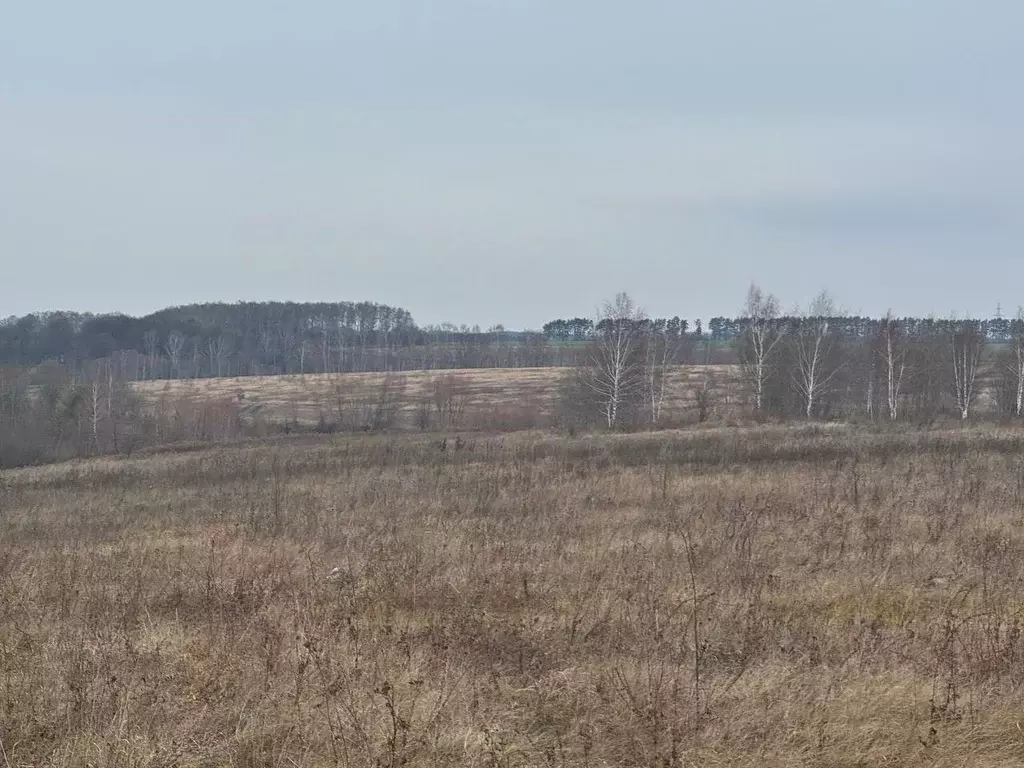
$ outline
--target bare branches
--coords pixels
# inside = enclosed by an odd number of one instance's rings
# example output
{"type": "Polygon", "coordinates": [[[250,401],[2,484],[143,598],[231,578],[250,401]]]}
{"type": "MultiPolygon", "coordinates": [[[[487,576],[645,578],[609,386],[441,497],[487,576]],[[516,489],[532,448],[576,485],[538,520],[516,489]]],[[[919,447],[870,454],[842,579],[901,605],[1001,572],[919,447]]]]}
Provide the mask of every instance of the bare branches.
{"type": "Polygon", "coordinates": [[[176,378],[179,374],[181,353],[184,347],[185,341],[185,336],[178,331],[171,331],[168,335],[165,346],[165,350],[170,361],[171,369],[171,376],[176,378]]]}
{"type": "Polygon", "coordinates": [[[646,323],[647,332],[644,340],[646,397],[651,424],[659,423],[664,408],[669,369],[672,364],[678,362],[686,336],[686,321],[676,317],[669,320],[661,319],[646,323]]]}
{"type": "Polygon", "coordinates": [[[224,374],[224,369],[226,360],[229,354],[229,342],[227,338],[224,334],[220,334],[212,337],[208,341],[208,356],[211,374],[221,378],[224,374]]]}
{"type": "Polygon", "coordinates": [[[596,325],[597,338],[591,349],[583,381],[588,388],[598,396],[608,428],[613,428],[618,424],[623,406],[644,389],[644,359],[640,353],[645,314],[626,293],[618,293],[613,302],[606,302],[599,313],[599,319],[596,325]]]}
{"type": "Polygon", "coordinates": [[[907,348],[905,332],[900,323],[893,318],[889,311],[880,323],[878,344],[886,378],[886,395],[889,420],[894,421],[898,418],[901,390],[907,365],[907,348]]]}
{"type": "Polygon", "coordinates": [[[953,384],[956,404],[962,420],[966,420],[976,395],[976,380],[986,339],[975,321],[965,320],[951,325],[951,341],[953,384]]]}
{"type": "Polygon", "coordinates": [[[785,334],[784,326],[779,322],[779,301],[772,294],[764,294],[758,286],[751,283],[743,312],[743,335],[740,340],[740,361],[743,374],[753,392],[755,410],[759,412],[764,409],[764,397],[767,382],[774,370],[777,347],[785,334]]]}
{"type": "Polygon", "coordinates": [[[1024,306],[1018,310],[1017,315],[1011,326],[1010,350],[1005,354],[1001,356],[1002,371],[1011,391],[1010,402],[1003,405],[1009,405],[1013,414],[1018,417],[1024,415],[1024,306]]]}
{"type": "Polygon", "coordinates": [[[812,302],[806,315],[799,319],[791,339],[794,360],[793,383],[802,400],[805,417],[809,419],[814,416],[816,407],[829,389],[843,365],[834,354],[838,346],[838,336],[830,323],[838,313],[831,298],[823,291],[812,302]]]}

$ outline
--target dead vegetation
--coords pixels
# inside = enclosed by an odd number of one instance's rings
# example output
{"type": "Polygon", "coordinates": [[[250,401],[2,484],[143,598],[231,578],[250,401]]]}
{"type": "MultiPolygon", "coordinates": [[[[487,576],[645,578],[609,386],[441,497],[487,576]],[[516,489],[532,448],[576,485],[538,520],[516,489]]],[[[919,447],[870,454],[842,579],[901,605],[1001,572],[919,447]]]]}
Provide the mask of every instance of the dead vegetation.
{"type": "MultiPolygon", "coordinates": [[[[530,429],[550,426],[557,412],[565,379],[573,370],[562,368],[482,369],[446,371],[416,371],[399,374],[362,373],[324,374],[134,382],[133,388],[151,408],[198,409],[213,403],[232,404],[248,423],[291,424],[301,428],[332,426],[340,431],[380,427],[379,409],[384,399],[391,414],[387,428],[530,429]]],[[[738,390],[738,372],[731,366],[673,366],[667,376],[663,422],[696,421],[714,399],[715,407],[725,411],[736,406],[742,399],[738,390]],[[713,392],[705,391],[709,375],[718,388],[713,392]]]]}
{"type": "Polygon", "coordinates": [[[1020,589],[1024,571],[1024,438],[997,428],[891,432],[811,426],[709,429],[573,439],[538,433],[485,437],[405,434],[304,438],[123,459],[102,459],[0,473],[0,752],[4,765],[109,766],[728,765],[732,766],[1019,765],[1023,759],[1024,643],[1020,589]]]}

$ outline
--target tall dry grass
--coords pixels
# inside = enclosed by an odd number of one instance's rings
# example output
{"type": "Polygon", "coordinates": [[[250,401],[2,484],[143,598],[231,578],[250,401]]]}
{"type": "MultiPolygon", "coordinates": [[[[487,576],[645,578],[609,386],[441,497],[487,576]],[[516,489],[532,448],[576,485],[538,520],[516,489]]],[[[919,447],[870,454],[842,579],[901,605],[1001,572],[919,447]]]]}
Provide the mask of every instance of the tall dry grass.
{"type": "Polygon", "coordinates": [[[1024,763],[1024,598],[1024,437],[994,428],[928,432],[762,427],[570,439],[537,433],[481,438],[376,435],[288,440],[0,473],[0,765],[103,766],[601,766],[610,765],[717,766],[1009,766],[1024,763]]]}

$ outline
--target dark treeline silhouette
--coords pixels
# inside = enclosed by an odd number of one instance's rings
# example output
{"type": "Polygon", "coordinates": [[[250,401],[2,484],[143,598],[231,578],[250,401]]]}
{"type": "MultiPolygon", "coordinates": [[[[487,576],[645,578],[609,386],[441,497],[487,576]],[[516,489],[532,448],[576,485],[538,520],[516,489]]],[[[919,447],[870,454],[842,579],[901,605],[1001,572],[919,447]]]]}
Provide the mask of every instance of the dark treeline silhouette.
{"type": "MultiPolygon", "coordinates": [[[[850,340],[870,338],[876,334],[882,319],[866,317],[836,316],[828,319],[841,336],[850,340]]],[[[966,319],[976,325],[982,335],[989,341],[995,343],[1011,341],[1020,320],[1002,317],[985,319],[966,319]]],[[[742,337],[745,325],[745,318],[741,317],[734,318],[714,317],[708,323],[708,336],[715,341],[734,341],[742,337]]],[[[895,320],[912,335],[927,334],[936,329],[948,328],[951,322],[963,322],[942,318],[926,318],[904,317],[895,320]]],[[[792,325],[797,324],[801,321],[801,317],[784,316],[779,318],[780,322],[792,325]]]]}
{"type": "Polygon", "coordinates": [[[95,315],[69,312],[33,314],[0,322],[0,364],[30,365],[52,360],[73,364],[134,352],[125,371],[133,378],[144,378],[281,373],[316,365],[332,370],[352,370],[369,363],[369,354],[384,357],[394,349],[416,343],[419,330],[406,310],[370,302],[304,303],[242,302],[235,304],[200,304],[169,308],[138,318],[120,314],[95,315]]]}
{"type": "Polygon", "coordinates": [[[200,304],[169,308],[140,318],[119,314],[95,315],[60,311],[13,317],[0,321],[0,365],[25,367],[52,361],[75,366],[102,359],[115,359],[119,375],[129,380],[342,372],[391,371],[448,368],[523,367],[575,364],[571,352],[553,350],[544,334],[525,331],[508,331],[499,325],[486,330],[448,324],[418,327],[407,310],[371,302],[304,303],[246,302],[233,304],[200,304]]]}
{"type": "MultiPolygon", "coordinates": [[[[541,332],[506,330],[502,325],[487,329],[451,324],[418,327],[408,310],[368,301],[323,303],[257,302],[195,304],[165,309],[143,317],[114,314],[97,315],[58,311],[0,320],[0,366],[36,366],[51,360],[74,367],[102,359],[115,359],[119,377],[129,380],[314,373],[481,368],[576,366],[585,361],[584,347],[602,335],[599,323],[587,318],[556,319],[545,324],[541,332]]],[[[704,333],[699,320],[692,325],[678,317],[641,320],[670,335],[721,342],[711,359],[675,359],[671,362],[739,362],[732,347],[743,337],[745,318],[712,317],[704,333]]],[[[879,318],[840,316],[829,318],[830,327],[846,341],[871,338],[878,333],[879,318]]],[[[987,342],[1006,342],[1013,338],[1017,321],[1003,317],[973,321],[987,342]]],[[[940,332],[949,320],[901,317],[898,324],[911,336],[940,332]]],[[[773,321],[788,326],[798,325],[801,318],[780,316],[773,321]]]]}
{"type": "MultiPolygon", "coordinates": [[[[599,335],[599,330],[593,320],[581,318],[551,320],[541,328],[545,336],[554,341],[590,341],[599,335]]],[[[701,320],[696,320],[692,338],[726,342],[736,341],[743,336],[746,318],[716,316],[708,321],[706,334],[701,331],[701,320]]],[[[869,338],[875,334],[882,320],[878,318],[841,315],[827,318],[840,335],[849,340],[869,338]]],[[[994,343],[1011,341],[1016,327],[1021,321],[1003,317],[985,319],[972,319],[987,340],[994,343]]],[[[946,326],[952,321],[948,319],[906,317],[897,319],[899,323],[912,334],[946,326]]],[[[643,323],[681,323],[685,333],[689,326],[688,322],[675,317],[671,320],[642,320],[643,323]]],[[[776,321],[784,325],[798,325],[802,318],[795,316],[779,316],[776,321]]]]}

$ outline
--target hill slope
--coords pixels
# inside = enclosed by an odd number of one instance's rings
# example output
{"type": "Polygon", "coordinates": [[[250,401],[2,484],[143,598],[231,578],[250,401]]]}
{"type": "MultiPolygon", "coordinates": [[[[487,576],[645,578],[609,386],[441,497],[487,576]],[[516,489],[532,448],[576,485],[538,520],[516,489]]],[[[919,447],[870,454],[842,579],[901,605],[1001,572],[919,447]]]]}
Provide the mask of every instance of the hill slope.
{"type": "MultiPolygon", "coordinates": [[[[354,420],[347,426],[356,426],[365,409],[384,405],[397,411],[400,424],[415,426],[418,411],[436,412],[445,407],[445,399],[454,400],[449,405],[460,408],[467,424],[480,425],[485,413],[516,423],[510,426],[543,426],[551,416],[571,368],[522,368],[418,371],[387,376],[377,373],[322,374],[136,382],[135,390],[149,402],[206,402],[212,400],[232,401],[241,405],[245,414],[272,423],[290,422],[310,426],[318,423],[354,420]]],[[[667,388],[665,410],[668,421],[686,417],[696,408],[695,393],[706,372],[712,372],[719,386],[720,406],[735,400],[736,369],[728,366],[683,366],[672,368],[667,388]]]]}

